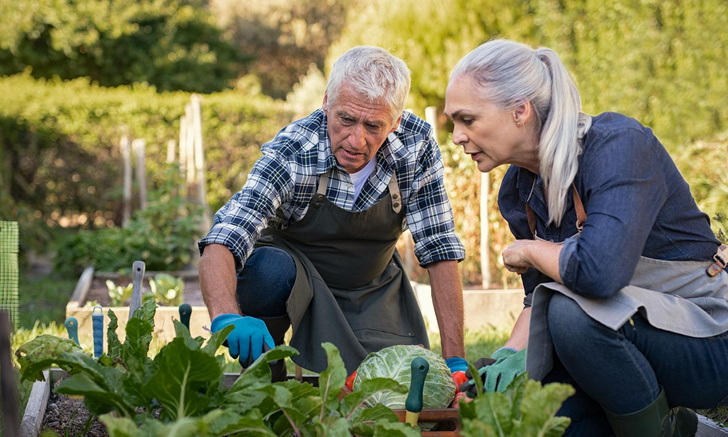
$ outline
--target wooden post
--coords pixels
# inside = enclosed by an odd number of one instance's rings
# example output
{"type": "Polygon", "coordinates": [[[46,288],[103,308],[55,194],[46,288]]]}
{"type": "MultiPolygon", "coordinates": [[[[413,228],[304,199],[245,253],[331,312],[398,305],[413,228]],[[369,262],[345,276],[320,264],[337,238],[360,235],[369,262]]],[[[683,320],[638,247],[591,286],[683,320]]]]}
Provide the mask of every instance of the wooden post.
{"type": "Polygon", "coordinates": [[[480,248],[481,270],[481,278],[482,288],[486,289],[490,288],[491,277],[490,272],[489,247],[489,232],[488,209],[489,187],[489,173],[481,173],[480,204],[480,248]]]}
{"type": "Polygon", "coordinates": [[[428,106],[425,110],[425,114],[427,123],[431,125],[432,129],[432,134],[435,139],[439,143],[438,137],[437,126],[437,107],[433,106],[428,106]]]}
{"type": "Polygon", "coordinates": [[[206,168],[203,143],[201,113],[201,97],[196,94],[192,94],[191,98],[192,110],[192,122],[194,135],[195,165],[195,174],[197,182],[197,195],[199,203],[203,209],[202,232],[205,233],[209,230],[211,222],[209,215],[209,207],[206,200],[206,168]]]}
{"type": "Polygon", "coordinates": [[[167,141],[167,156],[166,161],[169,165],[175,161],[176,149],[176,141],[173,139],[167,141]]]}
{"type": "Polygon", "coordinates": [[[180,126],[179,149],[179,161],[180,171],[183,176],[186,172],[186,162],[187,158],[186,154],[187,134],[187,127],[186,118],[183,114],[180,118],[180,126]]]}
{"type": "Polygon", "coordinates": [[[185,107],[186,137],[184,146],[186,149],[185,154],[186,158],[186,162],[185,166],[186,170],[186,181],[188,185],[192,185],[195,180],[195,164],[194,143],[195,141],[194,124],[192,112],[192,104],[188,103],[185,107]]]}
{"type": "Polygon", "coordinates": [[[130,144],[129,139],[125,134],[121,138],[120,145],[123,162],[123,198],[122,221],[122,227],[127,227],[131,217],[132,179],[132,166],[130,144]]]}
{"type": "Polygon", "coordinates": [[[132,148],[136,158],[136,177],[138,185],[140,201],[140,207],[142,210],[146,208],[147,196],[145,158],[145,139],[135,139],[132,143],[132,148]]]}

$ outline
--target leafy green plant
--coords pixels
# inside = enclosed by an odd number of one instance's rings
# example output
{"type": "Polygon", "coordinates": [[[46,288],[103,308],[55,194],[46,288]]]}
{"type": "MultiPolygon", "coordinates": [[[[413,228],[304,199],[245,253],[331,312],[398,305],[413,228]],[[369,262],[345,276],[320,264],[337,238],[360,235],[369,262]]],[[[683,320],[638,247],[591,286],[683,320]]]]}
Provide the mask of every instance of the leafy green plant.
{"type": "Polygon", "coordinates": [[[169,306],[178,306],[184,302],[184,280],[165,273],[159,273],[149,280],[151,291],[144,296],[146,297],[153,298],[162,305],[169,306]]]}
{"type": "MultiPolygon", "coordinates": [[[[484,437],[493,436],[506,437],[535,436],[554,437],[562,435],[570,423],[570,418],[555,416],[562,403],[576,391],[568,384],[553,383],[542,386],[540,382],[529,380],[527,372],[516,378],[503,392],[483,393],[482,380],[475,378],[478,395],[472,402],[459,402],[459,416],[462,429],[460,433],[465,437],[484,437]]],[[[474,374],[478,371],[470,363],[470,370],[474,374]]]]}
{"type": "Polygon", "coordinates": [[[59,393],[82,396],[89,412],[100,417],[112,436],[173,435],[259,435],[334,436],[355,434],[364,436],[383,435],[406,436],[419,435],[414,429],[398,421],[397,417],[388,407],[363,408],[366,399],[383,390],[406,392],[407,387],[387,378],[371,379],[359,389],[340,400],[339,395],[347,377],[345,367],[337,349],[332,344],[324,343],[330,366],[319,375],[318,387],[293,380],[284,382],[271,383],[268,362],[296,355],[297,351],[289,346],[279,346],[267,352],[244,372],[229,388],[224,384],[223,355],[214,355],[233,327],[226,328],[212,335],[207,342],[201,337],[192,338],[185,326],[176,320],[176,338],[161,349],[153,359],[147,357],[152,336],[155,302],[149,299],[134,313],[126,328],[126,340],[122,344],[116,334],[117,317],[109,310],[110,323],[107,330],[108,352],[96,359],[85,353],[72,340],[51,335],[42,335],[22,345],[16,353],[23,378],[31,381],[42,379],[42,371],[56,365],[70,374],[54,390],[59,393]]]}
{"type": "Polygon", "coordinates": [[[126,301],[130,299],[132,294],[133,288],[133,284],[131,283],[124,287],[117,285],[111,280],[106,280],[106,284],[108,292],[110,299],[110,306],[120,306],[124,305],[126,301]]]}

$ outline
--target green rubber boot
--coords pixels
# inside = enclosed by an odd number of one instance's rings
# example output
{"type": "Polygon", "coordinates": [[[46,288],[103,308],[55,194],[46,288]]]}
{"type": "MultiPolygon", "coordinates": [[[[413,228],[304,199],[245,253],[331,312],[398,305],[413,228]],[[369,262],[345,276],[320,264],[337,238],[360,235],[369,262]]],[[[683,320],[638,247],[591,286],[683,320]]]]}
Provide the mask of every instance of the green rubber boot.
{"type": "MultiPolygon", "coordinates": [[[[276,346],[283,344],[285,335],[290,325],[290,320],[288,316],[284,316],[282,317],[261,317],[260,319],[264,321],[273,339],[276,346]]],[[[271,380],[273,382],[285,381],[287,378],[287,372],[285,364],[285,359],[282,359],[269,363],[272,375],[271,380]]]]}
{"type": "Polygon", "coordinates": [[[605,409],[606,416],[617,437],[692,437],[696,435],[698,422],[696,413],[684,407],[677,407],[670,411],[664,391],[662,388],[657,398],[653,403],[641,410],[630,414],[615,414],[605,409]]]}

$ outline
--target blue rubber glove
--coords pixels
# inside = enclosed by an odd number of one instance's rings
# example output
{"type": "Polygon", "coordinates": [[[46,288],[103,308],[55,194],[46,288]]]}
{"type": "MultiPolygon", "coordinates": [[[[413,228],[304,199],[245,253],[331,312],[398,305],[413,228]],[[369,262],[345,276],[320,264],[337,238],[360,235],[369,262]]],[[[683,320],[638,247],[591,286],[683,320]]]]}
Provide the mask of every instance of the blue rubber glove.
{"type": "Polygon", "coordinates": [[[238,358],[239,362],[246,367],[260,356],[265,350],[275,348],[274,341],[265,324],[262,320],[247,316],[242,316],[238,314],[226,313],[228,314],[222,314],[214,318],[211,324],[211,329],[213,333],[221,330],[229,325],[234,325],[234,329],[228,336],[225,342],[229,350],[230,355],[234,358],[238,358]]]}
{"type": "Polygon", "coordinates": [[[484,387],[484,392],[490,392],[503,391],[516,377],[525,372],[526,354],[526,347],[519,351],[511,348],[503,347],[494,352],[490,357],[496,361],[494,363],[479,369],[479,373],[483,379],[484,387]]]}
{"type": "Polygon", "coordinates": [[[451,373],[456,373],[454,372],[460,371],[464,372],[468,370],[468,362],[464,359],[460,357],[450,357],[445,360],[448,366],[451,373]]]}

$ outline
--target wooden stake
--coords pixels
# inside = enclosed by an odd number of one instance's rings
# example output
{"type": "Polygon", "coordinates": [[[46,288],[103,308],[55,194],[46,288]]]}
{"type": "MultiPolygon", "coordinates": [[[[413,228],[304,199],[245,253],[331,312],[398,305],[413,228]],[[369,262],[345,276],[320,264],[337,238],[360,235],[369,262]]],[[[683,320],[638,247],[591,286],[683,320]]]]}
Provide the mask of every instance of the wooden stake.
{"type": "Polygon", "coordinates": [[[140,207],[142,210],[146,208],[147,198],[146,176],[145,157],[145,139],[135,139],[132,143],[132,148],[135,155],[137,163],[136,170],[136,177],[138,185],[140,201],[140,207]]]}
{"type": "Polygon", "coordinates": [[[120,145],[123,162],[123,199],[122,222],[122,227],[126,227],[130,221],[131,215],[132,182],[132,168],[131,153],[129,139],[126,135],[121,137],[120,145]]]}

